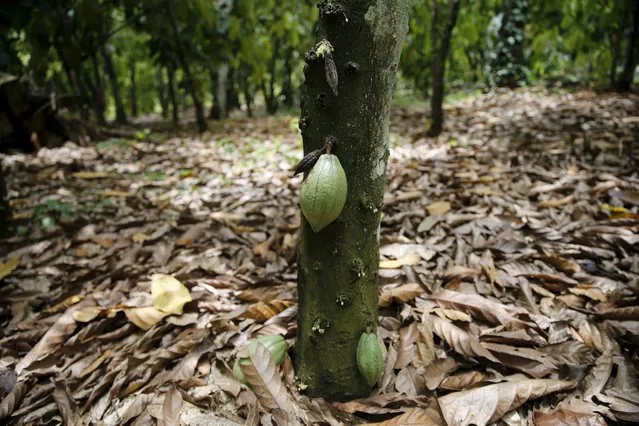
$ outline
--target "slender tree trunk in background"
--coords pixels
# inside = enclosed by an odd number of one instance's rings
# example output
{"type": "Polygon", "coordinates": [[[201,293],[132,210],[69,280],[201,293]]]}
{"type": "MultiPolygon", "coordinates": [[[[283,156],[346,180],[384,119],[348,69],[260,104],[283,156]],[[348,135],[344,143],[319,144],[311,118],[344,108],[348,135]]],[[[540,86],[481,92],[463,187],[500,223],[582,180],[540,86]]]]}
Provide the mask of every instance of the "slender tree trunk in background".
{"type": "Polygon", "coordinates": [[[287,107],[293,107],[294,103],[293,95],[292,78],[293,69],[292,68],[292,56],[293,52],[292,49],[289,49],[286,54],[284,60],[283,79],[282,90],[283,100],[283,104],[287,107]]]}
{"type": "Polygon", "coordinates": [[[627,12],[622,14],[622,21],[620,26],[618,30],[611,35],[611,44],[612,56],[610,74],[610,87],[613,88],[617,87],[617,69],[621,52],[621,47],[623,36],[624,31],[626,27],[627,23],[628,14],[626,9],[624,7],[624,12],[627,12]]]}
{"type": "Polygon", "coordinates": [[[634,0],[634,4],[632,22],[632,27],[629,41],[628,42],[624,67],[622,73],[619,78],[619,82],[618,86],[621,91],[629,91],[633,82],[635,69],[637,64],[637,58],[639,55],[636,54],[637,46],[639,43],[639,0],[634,0]]]}
{"type": "Polygon", "coordinates": [[[1,160],[0,162],[0,238],[9,236],[11,234],[12,228],[11,224],[12,220],[12,215],[10,207],[8,201],[8,193],[6,185],[4,173],[1,160]]]}
{"type": "Polygon", "coordinates": [[[94,51],[90,55],[93,68],[94,82],[95,80],[94,89],[94,101],[96,104],[96,109],[99,109],[99,120],[103,125],[104,121],[104,112],[106,109],[106,92],[104,86],[102,77],[100,73],[100,65],[99,60],[94,51]]]}
{"type": "Polygon", "coordinates": [[[137,117],[138,113],[137,91],[136,76],[136,64],[135,60],[131,60],[130,65],[129,63],[130,69],[130,93],[131,115],[133,117],[137,117]]]}
{"type": "Polygon", "coordinates": [[[254,117],[253,116],[253,96],[251,92],[250,86],[247,80],[248,79],[245,79],[243,85],[243,93],[245,100],[247,111],[247,116],[250,118],[254,117]]]}
{"type": "Polygon", "coordinates": [[[172,65],[167,67],[168,83],[168,93],[172,111],[172,121],[175,127],[179,124],[179,106],[177,100],[175,89],[175,69],[172,65]]]}
{"type": "Polygon", "coordinates": [[[116,112],[116,122],[121,123],[126,123],[127,119],[123,101],[121,94],[120,86],[114,64],[110,55],[106,50],[107,49],[103,47],[100,51],[103,59],[106,73],[110,83],[114,100],[116,112]]]}
{"type": "Polygon", "coordinates": [[[230,68],[229,70],[226,96],[227,102],[227,112],[240,108],[240,102],[238,93],[236,85],[237,81],[236,77],[236,73],[234,69],[230,68]]]}
{"type": "Polygon", "coordinates": [[[328,138],[335,138],[335,151],[345,171],[349,183],[346,204],[339,218],[318,233],[313,232],[306,219],[302,219],[298,261],[298,323],[295,361],[298,384],[307,394],[332,399],[353,398],[369,394],[370,388],[357,367],[356,350],[360,336],[368,328],[376,331],[378,318],[378,283],[379,245],[378,232],[386,180],[385,172],[388,155],[388,122],[398,63],[404,37],[408,29],[409,0],[331,0],[320,3],[320,18],[317,41],[328,40],[334,49],[332,53],[338,76],[337,97],[326,80],[325,59],[317,56],[316,47],[307,54],[306,77],[300,122],[305,153],[321,148],[328,138]]]}
{"type": "Polygon", "coordinates": [[[170,25],[172,29],[175,43],[176,43],[178,60],[182,69],[192,98],[196,113],[196,121],[199,133],[203,133],[207,130],[207,126],[203,104],[198,93],[196,82],[191,71],[190,65],[185,55],[183,46],[180,37],[175,17],[173,11],[172,1],[166,2],[166,8],[170,25]]]}
{"type": "Polygon", "coordinates": [[[431,100],[431,126],[428,131],[428,135],[432,137],[438,136],[441,132],[443,125],[444,118],[443,113],[443,103],[445,84],[445,76],[446,64],[452,36],[452,32],[456,24],[458,14],[460,6],[460,0],[453,0],[447,22],[438,47],[433,54],[432,64],[433,86],[431,100]]]}
{"type": "Polygon", "coordinates": [[[90,97],[89,101],[91,104],[95,114],[97,120],[99,124],[104,125],[106,122],[104,115],[105,110],[104,105],[100,98],[99,91],[94,83],[91,78],[89,73],[81,67],[79,71],[81,83],[88,89],[85,89],[87,93],[90,93],[90,97]]]}
{"type": "Polygon", "coordinates": [[[228,116],[227,105],[227,90],[229,65],[225,63],[219,66],[215,71],[211,70],[211,75],[214,103],[210,113],[210,118],[223,119],[228,116]]]}
{"type": "Polygon", "coordinates": [[[269,76],[268,85],[265,80],[262,83],[262,90],[264,94],[267,111],[268,114],[272,115],[276,113],[279,108],[279,101],[275,93],[276,68],[278,56],[280,55],[279,51],[281,43],[280,39],[276,38],[274,45],[274,52],[269,62],[268,70],[269,72],[269,76]]]}
{"type": "Polygon", "coordinates": [[[164,72],[162,67],[158,67],[156,71],[156,87],[158,92],[158,96],[160,103],[163,118],[168,118],[169,103],[167,94],[166,85],[164,79],[164,72]]]}

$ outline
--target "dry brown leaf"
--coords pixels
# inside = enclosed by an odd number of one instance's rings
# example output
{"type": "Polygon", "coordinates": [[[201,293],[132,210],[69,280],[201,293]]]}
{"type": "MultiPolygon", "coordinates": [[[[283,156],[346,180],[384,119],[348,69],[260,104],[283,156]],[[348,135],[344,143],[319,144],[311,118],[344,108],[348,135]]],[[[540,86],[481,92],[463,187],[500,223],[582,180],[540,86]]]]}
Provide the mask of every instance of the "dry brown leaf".
{"type": "Polygon", "coordinates": [[[4,279],[4,278],[10,274],[19,266],[20,262],[20,258],[19,256],[15,256],[11,258],[6,262],[0,265],[0,280],[4,279]]]}
{"type": "Polygon", "coordinates": [[[168,314],[161,311],[153,307],[142,307],[138,308],[133,308],[124,310],[125,313],[128,319],[141,329],[147,330],[159,322],[168,315],[168,314]]]}
{"type": "Polygon", "coordinates": [[[460,328],[436,316],[431,316],[431,320],[433,325],[433,331],[441,338],[448,343],[450,347],[458,353],[471,357],[482,357],[496,363],[501,362],[487,350],[477,338],[472,336],[460,328]]]}
{"type": "Polygon", "coordinates": [[[42,337],[38,342],[18,363],[15,368],[16,373],[20,374],[25,369],[29,367],[34,362],[50,354],[60,347],[64,342],[75,330],[77,325],[73,317],[75,311],[90,303],[86,298],[83,302],[70,308],[61,316],[55,322],[42,337]]]}
{"type": "Polygon", "coordinates": [[[101,315],[104,309],[99,307],[93,306],[81,309],[73,312],[73,319],[77,322],[89,322],[101,315]]]}
{"type": "Polygon", "coordinates": [[[418,335],[417,324],[413,322],[409,326],[405,327],[400,330],[400,336],[398,354],[394,369],[401,369],[409,365],[413,360],[416,353],[416,348],[415,343],[418,335]]]}
{"type": "Polygon", "coordinates": [[[596,413],[581,413],[563,409],[559,409],[553,413],[544,413],[537,411],[534,414],[534,422],[535,426],[605,426],[608,424],[601,415],[596,413]]]}
{"type": "Polygon", "coordinates": [[[395,260],[389,260],[381,261],[379,265],[380,269],[396,269],[400,268],[404,266],[412,266],[417,264],[421,261],[421,257],[415,252],[410,252],[395,260]]]}
{"type": "Polygon", "coordinates": [[[581,266],[577,263],[563,257],[555,255],[550,255],[546,256],[541,256],[539,259],[553,266],[558,270],[569,275],[572,275],[581,271],[581,266]]]}
{"type": "Polygon", "coordinates": [[[598,315],[603,318],[614,320],[625,321],[639,321],[639,306],[630,306],[628,307],[620,308],[598,311],[598,315]]]}
{"type": "Polygon", "coordinates": [[[390,289],[384,288],[379,298],[379,306],[383,308],[391,306],[394,303],[405,303],[411,301],[424,292],[420,284],[412,283],[410,284],[406,284],[390,289]]]}
{"type": "Polygon", "coordinates": [[[202,222],[204,223],[199,223],[192,226],[177,239],[176,245],[181,247],[185,246],[189,246],[195,243],[202,235],[206,229],[210,228],[210,223],[206,222],[202,222]]]}
{"type": "Polygon", "coordinates": [[[183,403],[183,398],[181,392],[173,385],[168,391],[165,396],[162,408],[162,419],[164,423],[164,426],[180,426],[180,416],[183,403]]]}
{"type": "Polygon", "coordinates": [[[278,409],[288,413],[292,413],[293,406],[288,393],[282,381],[277,367],[270,354],[269,350],[262,343],[257,343],[254,355],[250,358],[252,362],[244,364],[240,364],[250,387],[256,395],[262,406],[268,409],[278,409]]]}
{"type": "Polygon", "coordinates": [[[0,401],[0,420],[5,419],[12,415],[12,414],[20,404],[27,391],[31,388],[32,380],[25,380],[23,381],[18,381],[15,385],[12,390],[5,398],[0,401]]]}
{"type": "Polygon", "coordinates": [[[486,342],[482,342],[482,345],[492,353],[500,362],[509,367],[522,372],[536,378],[541,378],[546,376],[556,369],[551,357],[543,352],[530,348],[513,346],[486,342]]]}
{"type": "Polygon", "coordinates": [[[451,203],[447,201],[439,201],[432,203],[426,207],[430,215],[435,216],[440,216],[450,211],[451,207],[451,203]]]}
{"type": "Polygon", "coordinates": [[[80,172],[76,172],[72,174],[73,177],[77,179],[98,179],[105,178],[110,176],[109,173],[105,172],[96,172],[86,171],[82,171],[80,172]]]}
{"type": "Polygon", "coordinates": [[[604,352],[597,360],[595,364],[584,379],[583,382],[583,399],[587,401],[591,399],[592,397],[601,393],[604,389],[611,375],[613,368],[613,360],[611,352],[604,352]]]}
{"type": "Polygon", "coordinates": [[[415,425],[428,426],[447,426],[441,414],[438,409],[432,408],[430,407],[426,409],[420,408],[413,408],[400,415],[386,421],[379,423],[372,423],[372,425],[385,426],[415,425]]]}
{"type": "Polygon", "coordinates": [[[65,425],[74,425],[81,424],[75,403],[71,398],[69,388],[65,382],[56,382],[54,391],[51,393],[65,425]]]}
{"type": "Polygon", "coordinates": [[[52,314],[64,311],[75,304],[81,301],[84,297],[80,295],[73,295],[56,304],[45,309],[41,312],[48,314],[52,314]]]}
{"type": "Polygon", "coordinates": [[[435,360],[437,356],[433,338],[432,322],[429,315],[425,313],[422,318],[422,322],[418,325],[418,331],[419,333],[417,341],[417,347],[420,359],[423,365],[427,367],[435,360]]]}
{"type": "Polygon", "coordinates": [[[267,302],[260,302],[250,305],[240,316],[244,318],[248,318],[253,319],[258,322],[263,322],[277,315],[294,304],[294,302],[286,300],[275,299],[267,302]]]}
{"type": "Polygon", "coordinates": [[[447,376],[459,368],[460,364],[455,361],[452,357],[446,357],[448,358],[434,360],[426,369],[425,377],[426,385],[429,390],[435,390],[447,376]]]}
{"type": "Polygon", "coordinates": [[[440,383],[439,388],[449,390],[459,391],[469,389],[482,382],[486,379],[486,376],[482,373],[478,371],[467,371],[462,373],[457,374],[447,377],[440,383]]]}
{"type": "Polygon", "coordinates": [[[499,383],[465,391],[452,393],[439,398],[439,403],[444,417],[448,426],[485,425],[500,419],[508,412],[517,408],[528,401],[541,397],[548,394],[572,388],[576,384],[568,381],[545,379],[526,379],[517,381],[499,383]]]}
{"type": "Polygon", "coordinates": [[[525,328],[530,325],[516,318],[510,314],[503,304],[493,301],[476,294],[467,294],[446,290],[441,290],[429,296],[429,298],[436,301],[444,307],[452,307],[458,310],[469,313],[474,317],[484,320],[493,325],[498,325],[509,324],[518,328],[525,328]]]}
{"type": "Polygon", "coordinates": [[[599,302],[605,302],[607,299],[606,295],[600,288],[593,285],[588,285],[582,284],[577,287],[569,288],[568,291],[573,294],[580,296],[585,296],[592,300],[599,302]]]}
{"type": "Polygon", "coordinates": [[[563,198],[546,200],[539,203],[538,206],[540,208],[556,208],[564,206],[568,204],[572,203],[573,199],[574,199],[574,195],[571,194],[563,198]]]}

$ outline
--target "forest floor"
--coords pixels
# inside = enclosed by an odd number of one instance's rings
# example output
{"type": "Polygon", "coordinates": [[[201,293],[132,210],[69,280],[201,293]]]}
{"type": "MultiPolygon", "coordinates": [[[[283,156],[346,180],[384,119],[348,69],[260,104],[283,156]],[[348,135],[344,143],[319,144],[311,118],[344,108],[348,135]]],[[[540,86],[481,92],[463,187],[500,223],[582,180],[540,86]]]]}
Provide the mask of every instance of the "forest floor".
{"type": "Polygon", "coordinates": [[[32,156],[16,155],[5,158],[18,235],[0,244],[0,400],[0,424],[155,424],[160,418],[165,425],[189,424],[353,424],[364,423],[448,425],[486,424],[498,421],[508,425],[598,425],[639,422],[639,152],[639,97],[587,92],[561,93],[522,89],[475,96],[448,107],[446,130],[438,139],[426,138],[427,122],[424,107],[407,107],[393,111],[388,181],[381,231],[380,331],[385,347],[385,369],[370,398],[340,403],[308,398],[298,393],[289,356],[280,371],[251,390],[236,380],[231,371],[237,353],[251,337],[281,333],[292,347],[296,328],[296,242],[300,219],[296,196],[302,179],[292,177],[292,169],[302,156],[296,117],[237,119],[215,123],[209,135],[172,137],[159,143],[113,139],[83,148],[69,145],[32,156]],[[153,288],[183,299],[178,304],[151,297],[153,288]],[[634,143],[634,161],[627,153],[634,143]]]}

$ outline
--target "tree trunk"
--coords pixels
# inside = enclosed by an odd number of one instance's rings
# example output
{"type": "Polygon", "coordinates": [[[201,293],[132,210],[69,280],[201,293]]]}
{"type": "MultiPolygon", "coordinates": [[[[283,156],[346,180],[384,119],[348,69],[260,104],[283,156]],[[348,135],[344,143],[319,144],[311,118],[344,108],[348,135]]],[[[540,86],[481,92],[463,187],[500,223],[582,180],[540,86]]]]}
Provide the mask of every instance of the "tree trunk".
{"type": "Polygon", "coordinates": [[[236,73],[234,69],[230,68],[229,70],[226,96],[227,102],[227,112],[240,108],[240,102],[236,85],[236,73]]]}
{"type": "Polygon", "coordinates": [[[116,110],[116,122],[121,123],[126,123],[127,120],[123,100],[121,94],[120,86],[114,64],[110,55],[104,47],[100,50],[104,61],[105,70],[110,82],[116,110]]]}
{"type": "Polygon", "coordinates": [[[331,0],[320,4],[320,17],[318,41],[327,40],[334,49],[332,53],[338,76],[337,96],[327,82],[325,68],[331,61],[317,55],[317,46],[307,53],[306,77],[300,122],[305,153],[321,148],[329,138],[336,142],[334,150],[344,169],[349,183],[346,204],[339,218],[318,233],[313,232],[306,219],[302,219],[298,261],[298,319],[296,353],[298,385],[310,395],[333,399],[352,398],[369,394],[370,388],[357,368],[356,349],[361,334],[368,328],[377,331],[379,242],[378,232],[386,180],[385,172],[388,155],[388,122],[397,68],[403,40],[408,28],[409,0],[331,0]]]}
{"type": "Polygon", "coordinates": [[[7,196],[8,192],[7,190],[2,163],[0,160],[0,237],[6,237],[10,235],[12,230],[11,221],[12,223],[12,215],[7,196]]]}
{"type": "Polygon", "coordinates": [[[210,117],[216,119],[223,119],[228,116],[227,105],[227,88],[229,68],[228,64],[224,63],[215,70],[216,71],[211,70],[211,82],[213,90],[213,106],[210,113],[210,117]]]}
{"type": "Polygon", "coordinates": [[[170,25],[172,29],[175,43],[176,43],[178,60],[184,73],[185,79],[192,98],[196,113],[196,121],[199,133],[204,133],[207,129],[207,125],[203,106],[196,86],[196,82],[191,71],[190,65],[185,55],[177,26],[177,24],[173,10],[172,2],[170,1],[166,3],[166,8],[170,25]]]}
{"type": "Polygon", "coordinates": [[[292,79],[292,75],[293,71],[292,66],[292,49],[288,50],[284,59],[283,78],[282,90],[283,100],[283,104],[287,107],[291,108],[294,104],[293,94],[292,79]]]}
{"type": "Polygon", "coordinates": [[[444,118],[443,113],[443,101],[445,85],[445,76],[446,64],[452,36],[452,32],[456,24],[458,14],[460,6],[460,0],[452,0],[451,8],[447,23],[438,48],[433,54],[432,66],[433,86],[431,100],[431,126],[428,131],[428,135],[432,137],[438,136],[441,132],[443,125],[444,118]]]}
{"type": "Polygon", "coordinates": [[[635,70],[637,63],[637,56],[635,51],[637,50],[637,44],[639,44],[639,0],[634,0],[634,8],[632,22],[632,28],[630,38],[628,42],[624,67],[621,75],[620,75],[618,87],[622,91],[629,91],[633,83],[635,70]]]}
{"type": "Polygon", "coordinates": [[[172,121],[175,127],[179,124],[179,106],[177,100],[175,89],[175,70],[173,66],[167,66],[168,84],[168,93],[172,111],[172,121]]]}
{"type": "Polygon", "coordinates": [[[162,67],[158,67],[156,71],[156,87],[161,108],[161,113],[163,118],[168,118],[169,108],[169,104],[166,86],[164,79],[164,71],[162,67]]]}
{"type": "Polygon", "coordinates": [[[248,81],[248,78],[245,78],[243,84],[243,93],[245,100],[247,111],[247,116],[250,118],[254,117],[253,116],[253,94],[252,96],[250,85],[248,81]]]}
{"type": "Polygon", "coordinates": [[[103,79],[100,73],[100,65],[99,60],[95,52],[92,52],[90,56],[93,67],[94,81],[95,79],[94,90],[94,101],[96,105],[96,109],[98,114],[98,120],[102,125],[105,122],[104,117],[104,112],[106,109],[106,93],[103,82],[103,79]]]}
{"type": "Polygon", "coordinates": [[[131,60],[129,65],[130,67],[130,93],[131,115],[133,117],[137,117],[138,113],[137,91],[136,78],[136,64],[135,60],[131,60]]]}

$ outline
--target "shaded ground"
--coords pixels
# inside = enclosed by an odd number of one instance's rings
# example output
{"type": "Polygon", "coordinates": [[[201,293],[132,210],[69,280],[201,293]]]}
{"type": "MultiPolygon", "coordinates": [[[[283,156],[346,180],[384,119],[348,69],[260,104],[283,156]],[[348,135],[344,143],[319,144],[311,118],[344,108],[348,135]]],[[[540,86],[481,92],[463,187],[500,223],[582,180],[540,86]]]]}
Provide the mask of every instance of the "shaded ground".
{"type": "Polygon", "coordinates": [[[296,195],[301,181],[290,172],[302,155],[295,117],[226,121],[203,138],[173,138],[158,144],[114,139],[89,148],[42,149],[36,158],[16,156],[5,159],[20,236],[2,242],[0,250],[0,395],[0,419],[11,424],[149,424],[181,416],[185,424],[212,424],[222,417],[240,424],[288,420],[293,423],[349,423],[484,424],[502,419],[509,424],[607,423],[639,422],[639,303],[639,180],[638,165],[639,98],[581,92],[573,94],[524,91],[489,94],[463,101],[448,110],[448,131],[437,140],[424,138],[428,124],[420,108],[398,109],[393,116],[389,181],[381,230],[380,333],[386,348],[386,368],[371,399],[331,404],[299,396],[289,357],[272,380],[256,385],[258,396],[234,379],[231,370],[237,352],[251,337],[282,333],[293,346],[295,331],[295,252],[299,215],[296,195]],[[188,287],[191,299],[181,315],[166,315],[152,307],[151,274],[171,274],[188,287]]]}

